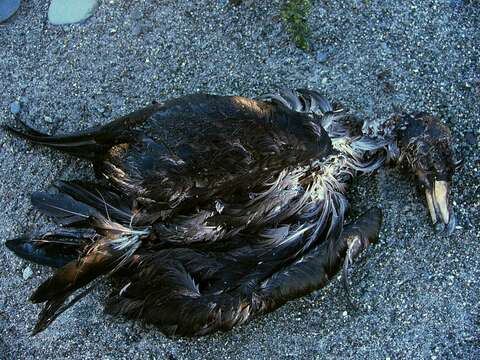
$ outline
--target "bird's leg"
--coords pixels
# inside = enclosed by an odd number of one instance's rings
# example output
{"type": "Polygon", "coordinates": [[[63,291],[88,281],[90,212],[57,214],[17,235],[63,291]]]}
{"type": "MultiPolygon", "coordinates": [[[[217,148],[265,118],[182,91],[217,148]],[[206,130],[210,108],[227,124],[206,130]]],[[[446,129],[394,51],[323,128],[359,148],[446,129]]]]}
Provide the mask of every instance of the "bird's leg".
{"type": "Polygon", "coordinates": [[[353,222],[345,226],[341,236],[329,244],[325,242],[307,252],[289,266],[278,272],[262,283],[258,294],[266,304],[261,308],[266,312],[271,311],[290,300],[307,294],[324,286],[328,280],[332,278],[342,266],[342,259],[344,271],[348,269],[348,265],[366,248],[377,240],[382,220],[381,210],[377,208],[372,208],[353,222]]]}
{"type": "Polygon", "coordinates": [[[346,244],[347,248],[342,268],[342,282],[346,295],[347,302],[352,309],[356,309],[357,307],[352,300],[348,281],[349,269],[355,258],[359,256],[369,245],[377,240],[380,227],[375,225],[377,224],[376,219],[381,219],[381,212],[377,209],[372,209],[361,217],[357,219],[352,223],[345,226],[339,241],[346,244]]]}
{"type": "Polygon", "coordinates": [[[428,209],[433,223],[437,230],[447,228],[449,235],[455,228],[456,222],[454,213],[448,199],[452,176],[459,163],[454,160],[452,145],[452,135],[448,127],[432,116],[424,113],[411,114],[394,116],[385,123],[384,128],[385,137],[391,139],[391,150],[390,157],[413,173],[420,188],[424,190],[428,209]]]}

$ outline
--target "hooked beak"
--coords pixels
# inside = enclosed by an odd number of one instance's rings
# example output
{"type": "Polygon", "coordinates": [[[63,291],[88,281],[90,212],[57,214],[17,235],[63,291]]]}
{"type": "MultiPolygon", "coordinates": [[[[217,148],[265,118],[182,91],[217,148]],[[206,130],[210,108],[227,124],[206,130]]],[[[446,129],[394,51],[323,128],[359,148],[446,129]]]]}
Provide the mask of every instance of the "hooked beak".
{"type": "Polygon", "coordinates": [[[447,234],[450,235],[455,230],[456,222],[455,216],[453,210],[449,206],[448,201],[449,189],[449,185],[447,181],[440,181],[436,180],[433,185],[432,189],[426,189],[426,198],[428,207],[432,221],[436,229],[442,232],[446,224],[447,228],[447,234]]]}

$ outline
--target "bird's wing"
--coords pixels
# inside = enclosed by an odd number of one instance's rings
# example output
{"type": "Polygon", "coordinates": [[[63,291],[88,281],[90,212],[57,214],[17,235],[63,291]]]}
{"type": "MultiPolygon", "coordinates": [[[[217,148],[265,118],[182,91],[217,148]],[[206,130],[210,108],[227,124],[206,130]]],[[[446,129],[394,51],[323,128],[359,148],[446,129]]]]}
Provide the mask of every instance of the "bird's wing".
{"type": "MultiPolygon", "coordinates": [[[[130,129],[130,141],[112,147],[104,160],[97,163],[97,171],[105,176],[115,186],[128,194],[136,196],[142,201],[168,205],[171,209],[188,202],[190,207],[218,198],[233,201],[232,196],[241,196],[243,201],[250,192],[261,191],[269,181],[274,180],[282,170],[326,156],[330,151],[330,141],[325,131],[306,115],[294,112],[282,106],[235,96],[192,95],[165,103],[145,121],[130,129]]],[[[121,132],[113,127],[112,132],[121,132]]]]}

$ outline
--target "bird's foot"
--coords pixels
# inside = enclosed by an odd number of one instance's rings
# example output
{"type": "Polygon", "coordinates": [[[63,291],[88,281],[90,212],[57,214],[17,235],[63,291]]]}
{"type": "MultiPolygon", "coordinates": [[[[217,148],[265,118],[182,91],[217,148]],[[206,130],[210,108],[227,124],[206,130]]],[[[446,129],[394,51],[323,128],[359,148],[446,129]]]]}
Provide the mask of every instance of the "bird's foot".
{"type": "Polygon", "coordinates": [[[416,113],[392,117],[393,125],[393,133],[400,152],[399,162],[405,165],[415,174],[417,183],[425,193],[428,209],[434,226],[437,231],[443,231],[446,227],[448,235],[454,231],[456,224],[455,215],[449,201],[450,186],[453,174],[459,163],[454,160],[452,145],[452,135],[448,127],[432,116],[424,113],[416,113]]]}
{"type": "Polygon", "coordinates": [[[379,233],[382,220],[382,213],[380,209],[376,208],[372,208],[352,223],[346,225],[341,236],[341,241],[346,241],[347,249],[342,269],[342,283],[345,290],[347,303],[352,309],[356,309],[357,307],[352,300],[348,280],[349,269],[354,259],[360,255],[362,251],[366,249],[371,244],[375,242],[378,238],[379,233]]]}

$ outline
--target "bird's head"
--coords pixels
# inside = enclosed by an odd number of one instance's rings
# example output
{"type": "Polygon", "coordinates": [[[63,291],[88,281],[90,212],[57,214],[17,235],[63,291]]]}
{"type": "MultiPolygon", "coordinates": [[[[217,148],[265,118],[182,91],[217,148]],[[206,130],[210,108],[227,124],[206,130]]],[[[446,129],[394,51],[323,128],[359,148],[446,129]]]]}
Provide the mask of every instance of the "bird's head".
{"type": "Polygon", "coordinates": [[[446,225],[449,233],[455,229],[455,216],[449,201],[449,193],[453,174],[461,163],[454,160],[452,145],[452,135],[450,129],[433,116],[425,113],[412,113],[393,116],[389,121],[393,126],[392,132],[396,141],[400,154],[399,162],[406,165],[415,175],[419,187],[425,192],[427,204],[432,221],[437,229],[443,229],[446,225]]]}

